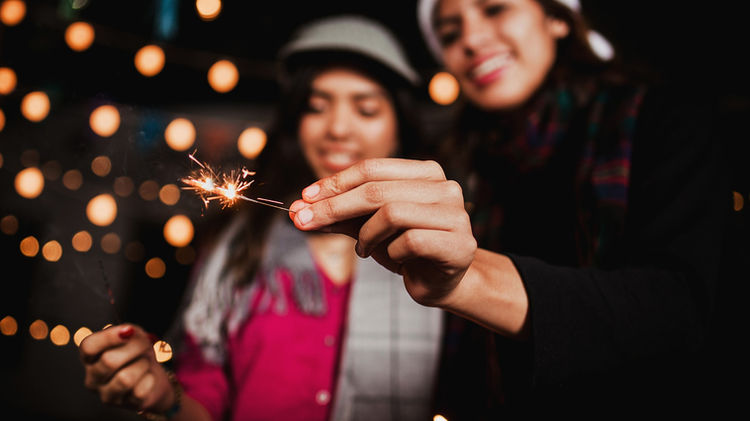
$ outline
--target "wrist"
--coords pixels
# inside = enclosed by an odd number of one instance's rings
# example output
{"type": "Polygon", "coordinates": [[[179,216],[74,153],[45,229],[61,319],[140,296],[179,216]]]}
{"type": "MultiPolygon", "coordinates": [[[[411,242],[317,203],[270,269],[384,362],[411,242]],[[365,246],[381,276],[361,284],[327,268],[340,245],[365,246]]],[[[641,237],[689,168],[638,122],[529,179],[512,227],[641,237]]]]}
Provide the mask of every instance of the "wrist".
{"type": "Polygon", "coordinates": [[[166,405],[169,405],[164,411],[147,410],[141,411],[138,413],[150,421],[166,421],[171,419],[181,410],[183,390],[173,371],[166,370],[167,377],[171,388],[166,405]]]}

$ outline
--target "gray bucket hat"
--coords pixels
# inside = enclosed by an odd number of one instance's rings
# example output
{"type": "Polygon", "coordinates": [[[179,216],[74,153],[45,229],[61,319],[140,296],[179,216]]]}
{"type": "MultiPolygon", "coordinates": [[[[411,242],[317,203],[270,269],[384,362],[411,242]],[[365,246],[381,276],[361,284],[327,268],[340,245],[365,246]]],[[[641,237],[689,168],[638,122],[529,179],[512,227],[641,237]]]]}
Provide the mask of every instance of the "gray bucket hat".
{"type": "Polygon", "coordinates": [[[391,31],[381,24],[365,17],[353,15],[341,15],[317,20],[309,23],[300,28],[286,45],[281,48],[278,55],[283,72],[288,75],[289,71],[288,65],[292,57],[305,53],[320,52],[340,52],[361,55],[380,64],[401,78],[414,85],[419,85],[420,77],[409,63],[403,48],[391,31]]]}

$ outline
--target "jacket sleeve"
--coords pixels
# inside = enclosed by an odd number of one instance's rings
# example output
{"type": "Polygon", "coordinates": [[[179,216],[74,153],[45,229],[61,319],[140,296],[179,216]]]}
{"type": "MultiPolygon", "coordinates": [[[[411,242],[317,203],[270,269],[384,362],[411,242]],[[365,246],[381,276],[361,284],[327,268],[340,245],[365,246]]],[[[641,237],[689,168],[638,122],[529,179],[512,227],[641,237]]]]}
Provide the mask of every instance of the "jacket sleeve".
{"type": "Polygon", "coordinates": [[[718,278],[725,216],[731,200],[722,169],[722,151],[711,124],[713,109],[710,102],[686,101],[684,96],[673,92],[653,92],[646,96],[636,128],[624,241],[618,265],[607,270],[553,266],[532,257],[510,255],[522,278],[530,301],[532,372],[532,384],[562,384],[579,376],[603,374],[642,361],[697,352],[704,342],[712,311],[718,278]]]}
{"type": "Polygon", "coordinates": [[[212,362],[205,359],[199,347],[191,336],[186,333],[184,344],[176,361],[176,375],[186,394],[201,404],[211,416],[214,421],[222,421],[228,412],[230,404],[229,400],[230,392],[229,382],[223,366],[212,362]]]}

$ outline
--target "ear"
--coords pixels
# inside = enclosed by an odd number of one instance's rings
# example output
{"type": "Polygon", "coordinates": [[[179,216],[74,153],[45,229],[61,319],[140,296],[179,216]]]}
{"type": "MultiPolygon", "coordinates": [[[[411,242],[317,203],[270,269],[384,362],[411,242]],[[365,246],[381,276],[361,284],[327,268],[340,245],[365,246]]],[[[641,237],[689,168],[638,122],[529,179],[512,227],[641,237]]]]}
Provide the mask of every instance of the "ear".
{"type": "Polygon", "coordinates": [[[570,27],[566,21],[552,17],[547,17],[547,25],[550,32],[556,39],[562,39],[568,36],[570,32],[570,27]]]}

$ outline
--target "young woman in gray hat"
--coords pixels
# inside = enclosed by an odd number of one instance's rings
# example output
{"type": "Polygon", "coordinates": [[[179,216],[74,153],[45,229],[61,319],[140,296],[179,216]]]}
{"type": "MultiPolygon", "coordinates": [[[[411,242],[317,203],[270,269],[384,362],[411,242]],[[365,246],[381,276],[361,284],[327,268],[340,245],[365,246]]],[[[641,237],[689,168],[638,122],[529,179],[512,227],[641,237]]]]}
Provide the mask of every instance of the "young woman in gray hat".
{"type": "MultiPolygon", "coordinates": [[[[141,328],[127,324],[92,334],[81,343],[80,350],[86,370],[86,386],[98,392],[104,402],[144,410],[147,417],[180,420],[307,420],[428,419],[442,326],[442,311],[416,304],[404,290],[401,278],[369,259],[357,259],[352,238],[338,234],[303,233],[295,228],[284,213],[262,206],[249,206],[231,221],[200,262],[177,329],[181,334],[173,375],[155,361],[148,336],[141,328]]],[[[418,78],[395,39],[382,24],[360,17],[342,16],[309,23],[280,51],[283,92],[267,147],[256,161],[258,178],[273,189],[273,197],[293,199],[305,185],[344,169],[364,159],[402,156],[417,146],[418,134],[410,119],[410,93],[418,78]]]]}
{"type": "Polygon", "coordinates": [[[711,385],[699,384],[706,362],[698,359],[706,346],[718,276],[725,214],[731,210],[712,119],[711,97],[701,98],[696,85],[687,90],[648,87],[627,80],[610,65],[611,49],[593,50],[598,38],[587,31],[576,1],[538,0],[420,0],[418,15],[428,45],[461,85],[465,106],[444,163],[389,159],[367,160],[304,188],[289,217],[301,231],[344,230],[358,240],[355,250],[403,276],[406,289],[417,302],[447,310],[460,317],[450,324],[446,380],[451,392],[439,394],[437,401],[449,419],[494,419],[507,411],[567,413],[612,408],[622,411],[686,408],[708,400],[711,385]],[[447,179],[443,168],[461,176],[461,183],[447,179]]]}

